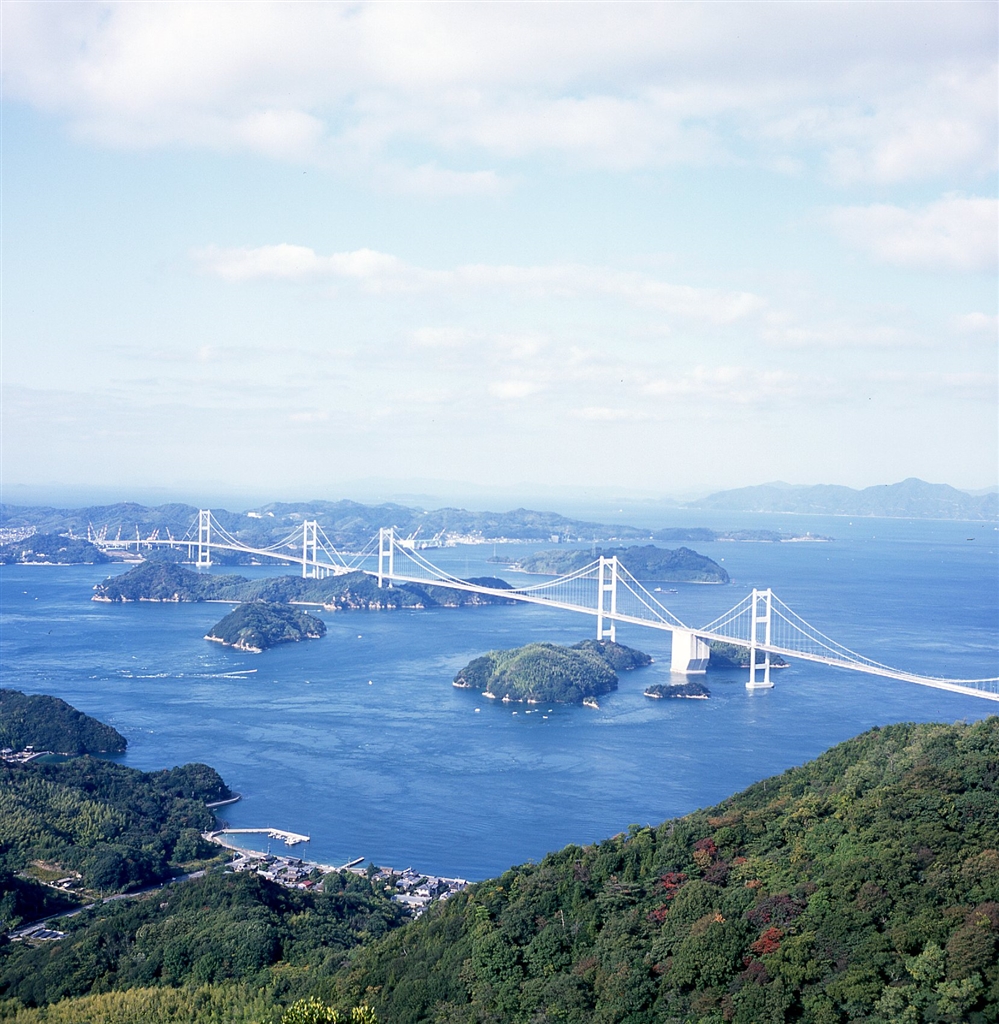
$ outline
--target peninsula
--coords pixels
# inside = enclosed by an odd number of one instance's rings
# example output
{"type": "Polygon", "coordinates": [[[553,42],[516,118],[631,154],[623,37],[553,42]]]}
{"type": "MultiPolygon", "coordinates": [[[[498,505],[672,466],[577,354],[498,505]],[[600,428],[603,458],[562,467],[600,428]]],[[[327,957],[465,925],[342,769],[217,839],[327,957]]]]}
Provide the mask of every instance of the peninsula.
{"type": "Polygon", "coordinates": [[[286,604],[260,601],[242,603],[219,622],[206,634],[205,639],[248,652],[259,653],[276,645],[308,639],[317,639],[325,636],[327,630],[324,622],[318,618],[286,604]]]}
{"type": "Polygon", "coordinates": [[[125,752],[127,740],[113,728],[79,711],[61,699],[46,695],[27,695],[15,689],[0,689],[0,747],[14,751],[22,751],[29,747],[36,751],[48,751],[72,755],[118,753],[125,752]]]}
{"type": "Polygon", "coordinates": [[[473,660],[458,673],[453,682],[454,687],[481,691],[485,697],[507,701],[577,703],[592,702],[598,696],[616,689],[618,684],[617,671],[625,671],[650,664],[652,659],[645,653],[608,641],[585,640],[569,647],[548,643],[531,643],[515,649],[491,652],[473,660]]]}
{"type": "Polygon", "coordinates": [[[58,533],[32,533],[26,538],[0,545],[0,564],[95,564],[111,562],[111,558],[90,542],[58,533]]]}

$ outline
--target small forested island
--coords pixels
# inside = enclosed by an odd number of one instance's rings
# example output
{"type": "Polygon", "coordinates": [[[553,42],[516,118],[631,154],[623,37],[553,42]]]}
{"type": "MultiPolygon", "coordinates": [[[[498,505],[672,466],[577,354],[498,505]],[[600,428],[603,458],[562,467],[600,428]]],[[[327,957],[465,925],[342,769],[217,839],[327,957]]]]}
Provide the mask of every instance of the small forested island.
{"type": "Polygon", "coordinates": [[[61,699],[45,695],[27,695],[14,689],[0,689],[0,747],[22,752],[29,745],[37,751],[47,751],[74,755],[123,752],[127,745],[126,739],[113,728],[79,711],[61,699]]]}
{"type": "Polygon", "coordinates": [[[645,696],[653,699],[672,698],[705,699],[710,698],[710,692],[702,683],[692,681],[682,683],[672,684],[655,684],[648,687],[644,692],[645,696]]]}
{"type": "Polygon", "coordinates": [[[454,687],[481,691],[485,696],[506,701],[581,703],[616,689],[618,684],[617,671],[629,670],[650,664],[652,659],[642,652],[608,641],[585,640],[569,647],[548,643],[532,643],[512,650],[494,651],[475,659],[458,672],[453,682],[454,687]]]}
{"type": "Polygon", "coordinates": [[[726,570],[713,560],[685,547],[672,550],[649,545],[639,546],[587,549],[551,550],[534,553],[520,558],[513,568],[526,572],[553,575],[560,575],[580,569],[592,562],[596,556],[617,557],[619,562],[638,580],[670,582],[711,583],[717,584],[729,582],[729,576],[726,570]]]}
{"type": "Polygon", "coordinates": [[[286,604],[261,601],[244,602],[223,618],[206,634],[205,639],[252,653],[260,653],[269,648],[280,644],[324,637],[327,631],[325,623],[319,618],[286,604]]]}
{"type": "Polygon", "coordinates": [[[77,538],[72,538],[56,533],[36,533],[23,540],[9,543],[0,547],[0,564],[95,564],[109,562],[113,560],[90,542],[77,538]]]}
{"type": "MultiPolygon", "coordinates": [[[[328,610],[381,610],[386,609],[476,606],[505,603],[509,600],[497,595],[475,593],[441,586],[406,584],[380,588],[372,576],[361,571],[320,579],[306,579],[292,574],[251,580],[239,575],[200,574],[171,561],[149,560],[116,577],[111,577],[94,587],[93,601],[110,602],[147,601],[152,602],[261,601],[318,605],[328,610]]],[[[497,590],[510,589],[510,584],[496,577],[474,577],[467,582],[497,590]]]]}
{"type": "MultiPolygon", "coordinates": [[[[744,646],[712,640],[708,642],[710,650],[708,668],[748,668],[750,663],[750,649],[744,646]]],[[[788,664],[780,655],[770,654],[770,663],[772,668],[786,668],[788,664]]],[[[764,664],[766,657],[765,651],[756,650],[756,662],[759,666],[764,664]]]]}

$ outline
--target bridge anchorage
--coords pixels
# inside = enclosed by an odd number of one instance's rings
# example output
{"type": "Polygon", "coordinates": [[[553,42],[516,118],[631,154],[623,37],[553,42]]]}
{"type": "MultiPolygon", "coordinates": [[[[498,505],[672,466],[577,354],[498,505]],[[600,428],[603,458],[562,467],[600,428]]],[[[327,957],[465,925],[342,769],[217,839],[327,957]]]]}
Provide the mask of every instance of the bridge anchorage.
{"type": "Polygon", "coordinates": [[[955,679],[926,676],[894,668],[854,652],[813,627],[769,590],[754,590],[726,612],[699,628],[684,623],[631,575],[616,557],[599,557],[579,570],[523,587],[495,588],[468,582],[436,566],[412,546],[397,538],[393,527],[382,528],[362,551],[349,556],[337,550],[316,520],[306,520],[278,542],[260,549],[243,543],[218,523],[211,510],[202,510],[183,538],[160,539],[157,531],[145,538],[107,540],[105,531],[88,530],[88,539],[104,550],[150,549],[158,545],[187,550],[188,559],[201,569],[212,566],[212,550],[237,552],[302,566],[302,577],[315,579],[361,571],[376,579],[380,587],[401,583],[438,586],[556,608],[595,617],[597,639],[615,641],[618,622],[672,633],[671,671],[685,675],[705,673],[712,640],[747,648],[749,655],[749,677],[746,684],[750,690],[771,689],[772,657],[778,655],[999,701],[999,678],[955,679]]]}

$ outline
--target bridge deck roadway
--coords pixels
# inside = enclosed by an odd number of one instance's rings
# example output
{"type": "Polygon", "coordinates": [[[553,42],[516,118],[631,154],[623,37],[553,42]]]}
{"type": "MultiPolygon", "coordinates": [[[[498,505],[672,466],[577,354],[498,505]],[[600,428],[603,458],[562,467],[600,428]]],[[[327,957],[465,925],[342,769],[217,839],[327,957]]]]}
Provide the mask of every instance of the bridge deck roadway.
{"type": "MultiPolygon", "coordinates": [[[[393,575],[393,581],[442,586],[552,607],[615,621],[671,632],[678,629],[687,630],[706,640],[713,640],[748,648],[752,647],[748,640],[699,630],[691,627],[609,611],[600,612],[597,608],[560,602],[547,598],[511,590],[489,588],[463,583],[439,582],[435,584],[425,579],[393,575]]],[[[999,701],[999,691],[984,690],[961,682],[922,676],[889,668],[849,661],[772,645],[756,644],[757,650],[877,676],[885,677],[964,694],[999,701]]],[[[365,570],[375,577],[378,573],[365,570]]]]}
{"type": "MultiPolygon", "coordinates": [[[[750,647],[749,640],[707,632],[659,618],[646,618],[563,602],[513,589],[506,590],[483,587],[454,578],[432,579],[394,574],[383,577],[396,582],[413,583],[423,586],[434,585],[550,607],[669,632],[684,629],[706,639],[750,647]]],[[[992,700],[999,701],[999,691],[980,688],[963,681],[927,677],[890,668],[780,647],[757,644],[759,650],[857,672],[894,679],[992,700]]],[[[304,558],[299,555],[211,541],[211,548],[237,551],[322,570],[334,575],[343,575],[354,570],[342,564],[304,558]]],[[[197,546],[198,542],[187,539],[158,539],[154,540],[105,542],[105,546],[119,548],[126,545],[197,546]]],[[[364,568],[365,574],[378,578],[379,572],[364,568]]],[[[659,615],[650,607],[650,616],[659,615]]]]}

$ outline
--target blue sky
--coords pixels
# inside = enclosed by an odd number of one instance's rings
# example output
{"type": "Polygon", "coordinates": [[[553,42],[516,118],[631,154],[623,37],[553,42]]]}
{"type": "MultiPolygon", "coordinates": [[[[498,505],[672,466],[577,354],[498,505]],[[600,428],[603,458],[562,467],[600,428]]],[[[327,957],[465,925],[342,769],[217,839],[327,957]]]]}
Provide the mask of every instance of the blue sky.
{"type": "Polygon", "coordinates": [[[276,497],[348,497],[362,480],[410,481],[445,493],[451,480],[498,490],[601,486],[633,494],[688,495],[777,479],[866,486],[912,475],[974,489],[997,483],[997,7],[994,3],[570,4],[25,3],[3,0],[2,476],[8,500],[26,488],[239,493],[276,497]]]}

